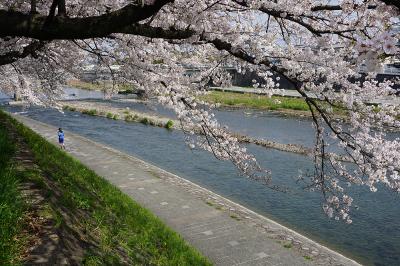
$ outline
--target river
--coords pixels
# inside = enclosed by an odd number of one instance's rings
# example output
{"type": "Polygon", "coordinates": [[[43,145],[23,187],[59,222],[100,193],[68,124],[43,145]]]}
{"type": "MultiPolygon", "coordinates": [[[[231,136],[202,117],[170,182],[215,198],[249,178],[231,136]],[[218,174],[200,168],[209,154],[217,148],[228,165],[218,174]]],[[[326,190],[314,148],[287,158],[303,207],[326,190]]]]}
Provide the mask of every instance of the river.
{"type": "MultiPolygon", "coordinates": [[[[352,212],[353,225],[328,219],[321,210],[321,198],[319,194],[304,191],[295,181],[300,169],[304,172],[312,171],[312,163],[309,158],[296,154],[270,150],[252,145],[248,145],[250,152],[254,153],[262,165],[271,170],[274,183],[290,187],[288,194],[267,189],[258,183],[240,176],[231,163],[219,161],[206,152],[188,149],[184,143],[184,136],[179,130],[171,131],[161,128],[91,116],[68,111],[63,114],[52,109],[9,107],[9,111],[20,112],[29,117],[66,129],[66,138],[68,146],[68,130],[143,159],[211,190],[281,223],[364,264],[375,265],[400,265],[400,217],[399,196],[384,189],[372,194],[366,188],[352,187],[351,191],[358,209],[352,212]]],[[[309,119],[286,117],[266,112],[235,110],[222,110],[217,112],[218,117],[232,128],[255,136],[272,139],[284,143],[297,143],[311,147],[313,140],[313,130],[309,119]]],[[[168,110],[139,103],[130,103],[118,101],[112,103],[120,106],[152,111],[164,114],[170,114],[168,110]]]]}

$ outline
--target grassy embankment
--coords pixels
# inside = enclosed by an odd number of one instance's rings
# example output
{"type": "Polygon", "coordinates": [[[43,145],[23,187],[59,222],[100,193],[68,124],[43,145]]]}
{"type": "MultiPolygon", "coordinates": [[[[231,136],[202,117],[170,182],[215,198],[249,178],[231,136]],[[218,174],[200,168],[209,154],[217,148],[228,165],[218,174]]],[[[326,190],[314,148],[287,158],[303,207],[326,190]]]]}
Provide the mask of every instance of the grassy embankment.
{"type": "Polygon", "coordinates": [[[15,166],[12,161],[15,151],[15,146],[11,141],[8,136],[5,126],[0,123],[0,265],[9,265],[18,263],[21,255],[21,245],[23,242],[21,238],[23,222],[23,214],[25,207],[23,203],[19,189],[19,175],[15,166]]]}
{"type": "MultiPolygon", "coordinates": [[[[35,161],[43,174],[34,175],[31,181],[35,182],[41,187],[51,210],[47,213],[54,216],[56,221],[55,225],[60,230],[65,227],[77,234],[81,236],[81,241],[87,242],[82,261],[84,265],[117,265],[127,263],[135,265],[209,265],[209,261],[187,244],[179,235],[170,229],[151,213],[136,203],[117,188],[70,156],[29,129],[0,111],[0,119],[5,120],[17,130],[18,134],[22,136],[33,153],[35,161]]],[[[2,192],[1,197],[1,206],[8,203],[13,216],[9,217],[10,225],[5,224],[5,220],[2,219],[1,226],[7,228],[16,223],[21,215],[22,210],[14,199],[18,198],[17,184],[10,177],[5,176],[12,187],[7,189],[12,195],[5,199],[2,192]]],[[[15,248],[14,244],[14,248],[10,248],[10,254],[15,248]]],[[[2,158],[1,162],[8,161],[2,158]]],[[[0,156],[5,156],[3,151],[0,156]]],[[[2,181],[2,190],[4,186],[2,181]]]]}
{"type": "MultiPolygon", "coordinates": [[[[288,111],[294,114],[297,112],[301,114],[309,114],[309,108],[305,101],[301,98],[278,96],[267,97],[267,96],[248,93],[222,92],[218,91],[213,91],[205,95],[201,99],[211,103],[218,103],[224,106],[237,107],[241,107],[259,109],[273,110],[282,111],[288,111]]],[[[333,108],[333,112],[338,115],[345,115],[345,110],[338,108],[333,108]]],[[[324,103],[321,105],[324,106],[324,103]]]]}
{"type": "Polygon", "coordinates": [[[232,106],[253,108],[274,110],[285,109],[308,111],[309,107],[303,99],[291,97],[275,96],[270,97],[248,93],[223,92],[217,91],[213,91],[208,94],[201,99],[214,103],[219,103],[226,106],[232,106]]]}

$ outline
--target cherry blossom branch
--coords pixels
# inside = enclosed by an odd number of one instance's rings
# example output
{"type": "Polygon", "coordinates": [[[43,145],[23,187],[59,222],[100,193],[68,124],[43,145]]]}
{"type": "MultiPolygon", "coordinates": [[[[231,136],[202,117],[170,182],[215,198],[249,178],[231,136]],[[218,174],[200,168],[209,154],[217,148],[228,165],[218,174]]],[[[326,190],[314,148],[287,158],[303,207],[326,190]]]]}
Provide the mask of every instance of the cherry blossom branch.
{"type": "Polygon", "coordinates": [[[152,5],[144,5],[130,4],[118,10],[98,16],[75,18],[70,18],[61,16],[52,18],[51,24],[47,25],[48,16],[38,15],[28,15],[20,12],[0,10],[0,37],[13,36],[27,37],[40,40],[71,39],[84,39],[89,38],[104,37],[116,32],[124,27],[151,17],[167,4],[173,2],[173,0],[155,0],[152,5]]]}
{"type": "Polygon", "coordinates": [[[37,12],[36,7],[36,3],[37,5],[36,0],[31,0],[30,3],[31,3],[30,12],[31,14],[35,14],[37,12]]]}
{"type": "Polygon", "coordinates": [[[0,66],[10,64],[20,59],[30,56],[36,57],[36,52],[43,48],[46,44],[46,42],[42,41],[32,41],[31,43],[23,48],[22,51],[13,51],[0,55],[0,66]]]}

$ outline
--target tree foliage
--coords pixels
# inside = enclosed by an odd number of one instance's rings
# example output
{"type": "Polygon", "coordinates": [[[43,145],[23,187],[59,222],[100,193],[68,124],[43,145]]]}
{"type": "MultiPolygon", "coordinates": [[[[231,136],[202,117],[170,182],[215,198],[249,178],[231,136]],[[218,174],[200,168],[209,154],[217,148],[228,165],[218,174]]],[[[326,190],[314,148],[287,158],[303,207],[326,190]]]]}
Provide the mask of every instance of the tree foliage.
{"type": "Polygon", "coordinates": [[[253,85],[269,94],[280,90],[276,75],[288,80],[302,96],[310,108],[316,129],[315,148],[315,171],[309,182],[310,188],[321,191],[325,199],[323,207],[328,216],[351,222],[349,211],[353,201],[344,188],[353,184],[367,186],[375,192],[379,183],[396,192],[400,192],[400,140],[387,138],[386,131],[388,127],[399,129],[399,106],[387,104],[376,106],[367,105],[371,100],[390,95],[399,80],[376,81],[376,75],[385,59],[400,57],[397,49],[400,5],[397,0],[337,0],[333,6],[329,0],[142,0],[135,1],[87,0],[29,0],[1,0],[0,5],[0,89],[10,93],[18,91],[34,103],[53,104],[65,79],[76,75],[82,66],[94,61],[108,69],[114,83],[130,84],[141,89],[175,111],[188,137],[187,141],[190,147],[199,147],[209,151],[219,159],[230,160],[246,175],[274,188],[268,172],[261,168],[254,157],[238,144],[237,139],[215,120],[210,110],[213,106],[200,101],[198,96],[204,93],[209,81],[223,85],[229,84],[230,76],[223,68],[228,65],[240,72],[253,71],[264,81],[253,85]],[[337,142],[352,164],[345,163],[326,151],[337,142]],[[333,118],[332,109],[337,106],[346,109],[349,115],[348,124],[333,118]],[[185,66],[200,69],[195,75],[185,76],[185,66]],[[364,77],[359,74],[359,65],[365,65],[367,73],[364,77]],[[115,72],[111,65],[121,65],[120,71],[115,72]],[[199,128],[203,133],[199,136],[193,128],[199,128]],[[317,95],[318,100],[311,98],[310,94],[317,95]]]}

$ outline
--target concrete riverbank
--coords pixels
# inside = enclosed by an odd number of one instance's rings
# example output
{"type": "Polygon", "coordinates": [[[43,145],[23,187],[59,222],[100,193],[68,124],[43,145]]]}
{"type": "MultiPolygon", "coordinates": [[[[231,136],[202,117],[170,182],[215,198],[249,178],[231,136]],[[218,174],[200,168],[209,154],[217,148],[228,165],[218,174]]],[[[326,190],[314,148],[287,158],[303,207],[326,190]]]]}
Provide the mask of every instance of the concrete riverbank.
{"type": "MultiPolygon", "coordinates": [[[[67,141],[67,151],[97,173],[110,181],[138,202],[152,211],[217,265],[357,265],[357,263],[298,234],[293,231],[282,226],[220,196],[179,177],[138,159],[66,131],[67,141]]],[[[14,116],[19,120],[52,142],[56,141],[56,128],[22,116],[14,116]]]]}

